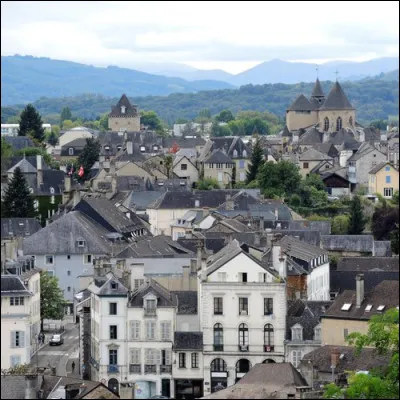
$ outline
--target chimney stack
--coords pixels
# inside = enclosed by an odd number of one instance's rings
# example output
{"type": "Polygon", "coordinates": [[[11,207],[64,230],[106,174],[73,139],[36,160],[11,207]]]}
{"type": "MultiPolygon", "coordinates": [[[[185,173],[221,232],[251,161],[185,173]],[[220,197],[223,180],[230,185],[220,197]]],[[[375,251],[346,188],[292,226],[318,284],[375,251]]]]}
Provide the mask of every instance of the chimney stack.
{"type": "Polygon", "coordinates": [[[81,199],[81,195],[79,190],[75,190],[73,194],[73,208],[79,203],[81,199]]]}
{"type": "Polygon", "coordinates": [[[264,218],[265,217],[261,216],[260,215],[259,226],[260,233],[263,233],[264,231],[264,218]]]}
{"type": "Polygon", "coordinates": [[[356,307],[359,308],[360,308],[362,303],[364,299],[364,274],[357,274],[356,279],[356,307]]]}
{"type": "Polygon", "coordinates": [[[70,192],[71,190],[71,176],[67,175],[66,175],[64,179],[64,192],[70,192]]]}
{"type": "Polygon", "coordinates": [[[197,271],[199,271],[202,267],[203,249],[203,244],[200,240],[197,247],[197,271]]]}
{"type": "Polygon", "coordinates": [[[37,398],[36,391],[37,381],[38,377],[35,375],[26,375],[25,378],[25,384],[26,382],[25,391],[25,399],[35,399],[37,398]]]}
{"type": "Polygon", "coordinates": [[[40,187],[43,183],[43,177],[42,160],[42,156],[40,155],[36,155],[37,173],[37,187],[40,188],[40,187]]]}
{"type": "Polygon", "coordinates": [[[334,347],[331,351],[331,367],[336,368],[338,364],[340,355],[338,348],[334,347]]]}
{"type": "Polygon", "coordinates": [[[190,267],[188,266],[183,266],[183,274],[182,285],[182,289],[183,291],[187,291],[190,290],[190,267]]]}
{"type": "Polygon", "coordinates": [[[277,208],[275,208],[274,212],[276,221],[279,219],[279,213],[277,208]]]}
{"type": "Polygon", "coordinates": [[[133,142],[131,141],[127,141],[126,146],[127,150],[127,154],[131,155],[132,153],[133,155],[133,142]]]}
{"type": "Polygon", "coordinates": [[[202,259],[201,264],[201,280],[202,282],[206,282],[207,280],[207,274],[206,270],[207,266],[206,263],[206,259],[202,259]]]}

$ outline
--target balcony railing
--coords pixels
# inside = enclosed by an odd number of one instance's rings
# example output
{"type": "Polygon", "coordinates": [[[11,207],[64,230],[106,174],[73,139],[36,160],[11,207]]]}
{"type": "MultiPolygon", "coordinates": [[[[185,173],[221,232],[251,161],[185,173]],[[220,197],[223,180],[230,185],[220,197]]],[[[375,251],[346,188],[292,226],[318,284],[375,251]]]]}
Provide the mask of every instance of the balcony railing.
{"type": "Polygon", "coordinates": [[[145,365],[145,371],[144,369],[145,374],[156,374],[157,372],[157,366],[155,365],[145,365]]]}
{"type": "Polygon", "coordinates": [[[160,371],[161,375],[163,373],[168,373],[168,374],[172,373],[172,365],[160,365],[160,371]]]}
{"type": "Polygon", "coordinates": [[[129,367],[129,372],[132,373],[137,374],[141,374],[141,364],[130,364],[129,367]]]}
{"type": "Polygon", "coordinates": [[[249,350],[249,346],[247,345],[239,345],[239,351],[244,352],[248,352],[249,350]]]}
{"type": "Polygon", "coordinates": [[[99,370],[99,363],[92,357],[89,358],[89,363],[95,368],[98,370],[99,370]]]}
{"type": "Polygon", "coordinates": [[[156,316],[157,312],[156,313],[156,308],[145,308],[144,311],[144,316],[156,316]]]}
{"type": "Polygon", "coordinates": [[[273,352],[274,350],[274,346],[268,345],[264,345],[264,352],[273,352]]]}
{"type": "Polygon", "coordinates": [[[119,366],[117,365],[108,365],[107,371],[109,372],[107,373],[118,373],[119,371],[119,366]]]}
{"type": "Polygon", "coordinates": [[[214,344],[213,349],[214,347],[214,351],[220,351],[218,352],[224,351],[224,345],[222,344],[214,344]]]}

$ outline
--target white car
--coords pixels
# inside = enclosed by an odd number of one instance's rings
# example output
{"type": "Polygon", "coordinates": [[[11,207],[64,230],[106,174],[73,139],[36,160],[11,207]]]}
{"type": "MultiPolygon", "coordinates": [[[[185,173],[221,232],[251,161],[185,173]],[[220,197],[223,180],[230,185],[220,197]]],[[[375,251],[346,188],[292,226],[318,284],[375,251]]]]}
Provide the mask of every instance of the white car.
{"type": "Polygon", "coordinates": [[[49,342],[50,346],[53,345],[59,345],[63,344],[64,341],[61,335],[60,334],[56,334],[52,336],[49,342]]]}

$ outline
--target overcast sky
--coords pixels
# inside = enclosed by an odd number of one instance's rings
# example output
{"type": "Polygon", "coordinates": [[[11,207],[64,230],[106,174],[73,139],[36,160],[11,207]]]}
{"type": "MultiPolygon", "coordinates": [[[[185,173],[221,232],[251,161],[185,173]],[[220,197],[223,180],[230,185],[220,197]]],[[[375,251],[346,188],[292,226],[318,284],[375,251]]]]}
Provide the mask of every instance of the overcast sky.
{"type": "Polygon", "coordinates": [[[133,68],[140,63],[182,63],[202,69],[221,69],[233,73],[237,73],[261,62],[277,58],[290,61],[298,60],[315,63],[333,60],[362,61],[385,56],[399,56],[399,1],[343,2],[276,2],[272,1],[254,2],[248,1],[226,2],[189,1],[185,2],[164,1],[135,1],[127,2],[111,1],[47,2],[1,1],[1,55],[18,54],[40,56],[73,61],[100,66],[114,65],[133,68]]]}

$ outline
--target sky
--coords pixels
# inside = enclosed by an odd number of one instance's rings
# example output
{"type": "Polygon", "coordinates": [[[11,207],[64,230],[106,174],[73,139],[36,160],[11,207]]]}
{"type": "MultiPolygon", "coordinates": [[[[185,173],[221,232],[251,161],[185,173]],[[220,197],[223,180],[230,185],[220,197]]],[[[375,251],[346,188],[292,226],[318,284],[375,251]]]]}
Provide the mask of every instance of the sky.
{"type": "Polygon", "coordinates": [[[262,62],[274,59],[320,63],[337,60],[364,61],[379,57],[399,56],[399,1],[342,2],[240,1],[233,2],[211,1],[126,1],[47,1],[1,1],[1,55],[31,55],[78,62],[98,66],[114,65],[128,68],[151,63],[163,64],[166,68],[174,62],[201,69],[221,69],[231,73],[238,73],[262,62]]]}

